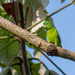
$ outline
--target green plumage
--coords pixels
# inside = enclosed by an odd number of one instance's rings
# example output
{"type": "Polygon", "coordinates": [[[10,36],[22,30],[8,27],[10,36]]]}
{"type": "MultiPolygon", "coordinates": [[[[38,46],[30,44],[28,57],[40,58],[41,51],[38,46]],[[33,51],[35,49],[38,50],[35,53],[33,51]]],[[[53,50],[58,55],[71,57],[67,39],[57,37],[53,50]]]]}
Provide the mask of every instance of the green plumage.
{"type": "Polygon", "coordinates": [[[58,46],[62,47],[61,44],[61,42],[60,37],[58,32],[54,26],[53,23],[52,23],[49,21],[45,21],[43,24],[46,29],[47,33],[47,38],[49,42],[58,46]]]}

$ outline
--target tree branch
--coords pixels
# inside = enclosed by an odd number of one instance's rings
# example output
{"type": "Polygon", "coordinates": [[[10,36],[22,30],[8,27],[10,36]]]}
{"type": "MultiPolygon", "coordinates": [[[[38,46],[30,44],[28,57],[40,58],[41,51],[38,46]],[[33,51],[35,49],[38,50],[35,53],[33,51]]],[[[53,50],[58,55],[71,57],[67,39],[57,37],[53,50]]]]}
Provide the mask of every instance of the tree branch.
{"type": "Polygon", "coordinates": [[[20,27],[17,26],[6,19],[5,19],[0,16],[0,26],[5,29],[14,34],[20,37],[21,38],[22,38],[27,41],[31,44],[37,47],[38,48],[39,48],[45,51],[46,52],[48,53],[46,54],[53,56],[57,56],[61,57],[75,61],[75,52],[70,51],[57,46],[50,43],[44,40],[33,34],[32,34],[25,30],[20,27]]]}

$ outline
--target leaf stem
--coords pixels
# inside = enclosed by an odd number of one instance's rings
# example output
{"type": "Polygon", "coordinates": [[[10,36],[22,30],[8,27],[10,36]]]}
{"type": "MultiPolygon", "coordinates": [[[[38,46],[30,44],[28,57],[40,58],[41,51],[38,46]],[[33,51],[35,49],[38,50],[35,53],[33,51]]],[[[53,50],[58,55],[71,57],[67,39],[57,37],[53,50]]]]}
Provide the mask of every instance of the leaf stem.
{"type": "Polygon", "coordinates": [[[43,64],[44,67],[48,70],[49,70],[47,67],[42,61],[37,58],[28,58],[29,61],[35,59],[33,60],[37,60],[42,64],[43,64]]]}
{"type": "Polygon", "coordinates": [[[41,20],[41,21],[38,22],[33,25],[32,25],[25,30],[29,30],[35,26],[43,21],[48,18],[62,10],[67,7],[74,3],[75,2],[72,2],[68,4],[54,12],[41,20]]]}

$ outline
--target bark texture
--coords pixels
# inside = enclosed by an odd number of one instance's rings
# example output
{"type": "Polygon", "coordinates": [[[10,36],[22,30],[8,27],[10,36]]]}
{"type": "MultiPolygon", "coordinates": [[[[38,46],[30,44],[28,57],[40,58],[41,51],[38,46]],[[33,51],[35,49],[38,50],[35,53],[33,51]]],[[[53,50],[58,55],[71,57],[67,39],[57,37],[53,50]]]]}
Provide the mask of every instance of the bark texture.
{"type": "Polygon", "coordinates": [[[16,35],[21,38],[22,38],[27,41],[31,44],[37,47],[38,48],[39,48],[43,50],[49,55],[53,56],[57,56],[61,57],[75,61],[75,52],[70,51],[57,46],[50,43],[44,40],[33,34],[32,34],[25,30],[20,27],[17,26],[9,21],[5,19],[0,16],[0,27],[1,27],[16,35]]]}

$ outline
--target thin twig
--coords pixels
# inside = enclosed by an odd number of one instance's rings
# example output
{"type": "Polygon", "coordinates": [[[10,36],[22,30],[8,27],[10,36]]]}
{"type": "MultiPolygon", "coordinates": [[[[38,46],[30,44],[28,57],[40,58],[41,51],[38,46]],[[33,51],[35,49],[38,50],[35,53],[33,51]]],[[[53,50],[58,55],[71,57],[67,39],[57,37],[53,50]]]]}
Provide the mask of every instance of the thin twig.
{"type": "Polygon", "coordinates": [[[43,64],[44,67],[48,70],[49,70],[47,67],[42,61],[37,58],[28,58],[29,61],[35,59],[33,60],[37,60],[42,64],[43,64]]]}
{"type": "Polygon", "coordinates": [[[25,30],[29,30],[35,26],[43,21],[48,18],[57,13],[63,9],[69,6],[75,2],[72,2],[70,3],[56,11],[44,18],[40,21],[36,23],[33,25],[32,25],[25,30]]]}

